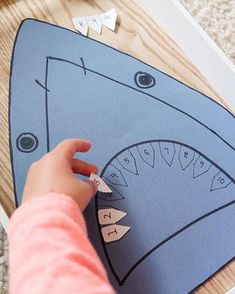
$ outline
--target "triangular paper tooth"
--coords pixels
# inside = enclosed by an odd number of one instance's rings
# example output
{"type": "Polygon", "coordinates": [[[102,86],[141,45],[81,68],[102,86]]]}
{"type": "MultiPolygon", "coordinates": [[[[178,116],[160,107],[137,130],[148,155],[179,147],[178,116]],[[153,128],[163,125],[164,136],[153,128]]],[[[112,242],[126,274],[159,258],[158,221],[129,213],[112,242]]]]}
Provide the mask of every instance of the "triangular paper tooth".
{"type": "Polygon", "coordinates": [[[103,25],[104,25],[110,29],[114,31],[115,31],[117,17],[117,13],[115,9],[114,8],[100,15],[101,20],[103,25]]]}
{"type": "Polygon", "coordinates": [[[111,225],[103,227],[101,230],[103,238],[106,243],[108,243],[120,240],[130,229],[130,227],[126,226],[119,225],[115,224],[116,225],[111,225]]]}
{"type": "Polygon", "coordinates": [[[195,151],[194,151],[190,148],[184,146],[180,146],[180,151],[178,156],[182,170],[185,170],[191,163],[194,159],[195,153],[195,151]]]}
{"type": "Polygon", "coordinates": [[[75,17],[77,18],[72,18],[73,23],[76,29],[84,35],[87,36],[88,32],[88,25],[87,21],[85,17],[75,17]]]}
{"type": "Polygon", "coordinates": [[[99,222],[102,226],[103,225],[113,224],[119,221],[128,214],[124,212],[113,208],[108,208],[106,209],[99,209],[98,212],[98,216],[99,222]]]}
{"type": "Polygon", "coordinates": [[[102,23],[99,15],[94,15],[92,16],[88,16],[86,17],[89,28],[93,29],[94,30],[98,33],[101,34],[102,28],[102,23]]]}
{"type": "Polygon", "coordinates": [[[231,180],[225,175],[221,172],[219,171],[213,178],[210,191],[214,191],[220,189],[226,188],[231,182],[231,180]]]}
{"type": "Polygon", "coordinates": [[[174,143],[170,142],[160,142],[159,145],[160,149],[160,153],[162,157],[168,165],[169,166],[171,166],[175,155],[175,147],[174,143]]]}
{"type": "Polygon", "coordinates": [[[89,180],[92,181],[93,181],[97,184],[98,188],[99,193],[100,192],[107,193],[112,193],[112,191],[104,181],[97,175],[93,173],[91,173],[90,176],[89,180]]]}
{"type": "Polygon", "coordinates": [[[147,164],[153,168],[154,167],[155,157],[155,152],[153,147],[151,143],[145,143],[137,146],[137,149],[142,160],[147,164]]]}
{"type": "Polygon", "coordinates": [[[135,158],[129,149],[127,150],[126,150],[117,156],[117,160],[121,165],[124,169],[136,175],[138,175],[137,165],[136,164],[136,160],[135,158]]]}
{"type": "Polygon", "coordinates": [[[209,171],[212,166],[212,163],[211,163],[203,157],[201,156],[199,156],[195,162],[193,166],[193,178],[194,178],[198,177],[204,174],[209,171]]]}
{"type": "Polygon", "coordinates": [[[125,186],[127,187],[127,184],[124,177],[121,172],[117,167],[113,165],[113,161],[107,168],[103,176],[103,177],[109,181],[112,185],[125,186]]]}

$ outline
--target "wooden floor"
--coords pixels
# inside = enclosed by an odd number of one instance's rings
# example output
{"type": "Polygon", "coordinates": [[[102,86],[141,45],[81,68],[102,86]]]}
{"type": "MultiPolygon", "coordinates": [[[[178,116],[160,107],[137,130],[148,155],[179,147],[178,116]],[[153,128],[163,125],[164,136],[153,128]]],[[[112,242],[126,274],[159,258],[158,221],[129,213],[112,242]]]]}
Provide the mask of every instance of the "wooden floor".
{"type": "MultiPolygon", "coordinates": [[[[46,21],[66,27],[70,29],[74,29],[71,18],[76,16],[91,15],[106,11],[115,7],[118,13],[118,25],[115,33],[105,28],[104,27],[102,35],[90,31],[89,36],[134,56],[141,60],[154,66],[213,98],[223,105],[228,108],[223,98],[218,96],[217,94],[200,73],[184,55],[176,45],[159,27],[146,13],[144,7],[140,7],[137,0],[131,0],[127,1],[123,0],[96,0],[92,1],[84,0],[43,0],[0,0],[0,160],[0,201],[9,216],[15,208],[14,201],[8,141],[8,93],[9,77],[11,53],[16,32],[21,21],[25,18],[35,18],[46,21]]],[[[228,265],[195,292],[199,294],[216,294],[225,293],[235,285],[235,261],[228,265]]]]}

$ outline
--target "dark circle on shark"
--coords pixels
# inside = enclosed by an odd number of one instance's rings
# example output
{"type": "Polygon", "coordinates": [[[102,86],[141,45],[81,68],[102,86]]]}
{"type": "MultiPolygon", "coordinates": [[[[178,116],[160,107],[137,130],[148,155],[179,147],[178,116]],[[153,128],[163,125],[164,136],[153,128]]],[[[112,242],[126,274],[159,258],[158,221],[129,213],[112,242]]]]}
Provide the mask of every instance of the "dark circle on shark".
{"type": "Polygon", "coordinates": [[[151,75],[145,72],[142,72],[140,71],[136,73],[134,77],[135,84],[140,88],[150,88],[154,86],[155,86],[156,82],[155,78],[151,75]]]}
{"type": "Polygon", "coordinates": [[[16,141],[16,145],[17,149],[21,152],[28,153],[30,153],[36,150],[39,144],[38,138],[32,133],[22,133],[17,137],[16,141]]]}

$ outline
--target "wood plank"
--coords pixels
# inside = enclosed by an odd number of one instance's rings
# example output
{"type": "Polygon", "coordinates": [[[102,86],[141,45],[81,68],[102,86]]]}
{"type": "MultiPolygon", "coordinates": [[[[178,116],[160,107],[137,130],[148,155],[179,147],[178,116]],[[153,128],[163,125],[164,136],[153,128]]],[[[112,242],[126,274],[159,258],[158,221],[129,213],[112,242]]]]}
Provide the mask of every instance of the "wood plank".
{"type": "MultiPolygon", "coordinates": [[[[77,16],[90,15],[103,12],[115,7],[118,13],[118,24],[115,33],[103,27],[102,36],[90,30],[89,36],[100,41],[110,45],[160,69],[192,87],[212,97],[223,105],[228,108],[224,99],[217,94],[200,73],[184,55],[174,42],[162,31],[154,20],[146,14],[144,7],[140,7],[137,0],[126,1],[124,0],[114,0],[110,1],[102,0],[87,1],[83,0],[78,1],[74,0],[65,1],[61,0],[49,0],[45,1],[35,0],[0,0],[0,62],[1,66],[0,73],[0,117],[1,121],[0,126],[0,202],[9,215],[15,210],[8,140],[8,92],[11,52],[16,32],[21,21],[25,18],[35,18],[53,23],[74,30],[71,18],[77,16]]],[[[202,294],[217,293],[224,293],[235,285],[235,261],[228,265],[194,293],[202,294]]]]}

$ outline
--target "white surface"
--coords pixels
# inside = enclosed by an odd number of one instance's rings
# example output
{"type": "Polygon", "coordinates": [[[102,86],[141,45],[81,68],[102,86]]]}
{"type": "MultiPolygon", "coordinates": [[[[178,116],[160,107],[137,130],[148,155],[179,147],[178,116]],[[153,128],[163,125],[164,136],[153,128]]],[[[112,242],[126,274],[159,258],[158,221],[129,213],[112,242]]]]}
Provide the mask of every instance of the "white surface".
{"type": "Polygon", "coordinates": [[[0,221],[5,231],[7,231],[7,227],[8,225],[9,219],[7,215],[1,205],[0,206],[0,221]]]}
{"type": "Polygon", "coordinates": [[[189,59],[202,74],[217,93],[224,99],[225,99],[227,104],[235,111],[235,68],[231,61],[228,59],[222,51],[177,0],[140,0],[140,3],[145,7],[148,12],[168,35],[175,41],[189,59]]]}
{"type": "Polygon", "coordinates": [[[235,287],[232,288],[232,289],[225,293],[228,294],[235,294],[235,287]]]}

